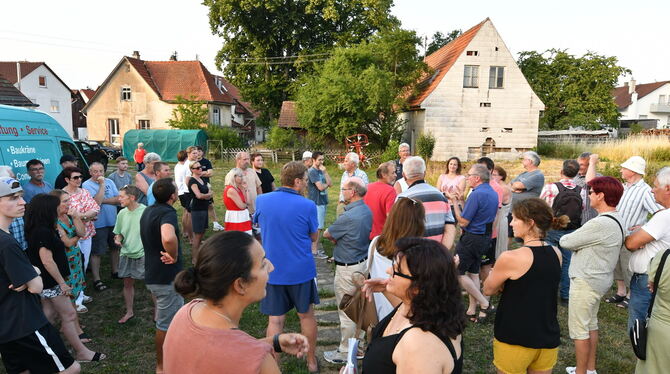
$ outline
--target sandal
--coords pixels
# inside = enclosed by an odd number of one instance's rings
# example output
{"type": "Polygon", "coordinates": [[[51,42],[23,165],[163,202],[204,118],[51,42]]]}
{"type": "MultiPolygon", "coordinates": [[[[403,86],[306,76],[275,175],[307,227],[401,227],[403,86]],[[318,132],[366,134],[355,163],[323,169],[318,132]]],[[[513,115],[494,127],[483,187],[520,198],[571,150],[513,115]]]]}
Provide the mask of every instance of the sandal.
{"type": "Polygon", "coordinates": [[[610,303],[617,304],[623,302],[626,297],[616,294],[606,299],[605,300],[606,303],[610,303]]]}
{"type": "Polygon", "coordinates": [[[627,309],[629,305],[629,298],[624,297],[624,299],[620,302],[616,304],[616,306],[623,309],[627,309]]]}
{"type": "Polygon", "coordinates": [[[84,344],[89,343],[93,341],[92,338],[86,333],[84,332],[78,336],[79,338],[84,344]]]}
{"type": "Polygon", "coordinates": [[[311,370],[310,372],[308,368],[308,372],[310,374],[320,374],[320,364],[317,358],[317,366],[316,370],[312,371],[311,370]]]}
{"type": "Polygon", "coordinates": [[[491,304],[490,304],[488,308],[484,309],[480,309],[475,321],[472,322],[479,323],[486,323],[489,318],[494,315],[497,309],[491,304]],[[481,316],[481,313],[484,313],[484,316],[481,316]]]}
{"type": "Polygon", "coordinates": [[[476,323],[477,321],[477,310],[474,311],[476,312],[472,314],[468,314],[467,311],[464,313],[467,320],[468,320],[471,322],[476,323]]]}
{"type": "Polygon", "coordinates": [[[78,362],[96,362],[101,361],[106,359],[107,357],[104,353],[96,352],[95,351],[94,355],[91,360],[78,360],[78,362]]]}
{"type": "Polygon", "coordinates": [[[100,280],[98,280],[94,282],[94,288],[98,291],[103,291],[107,289],[108,287],[100,280]]]}
{"type": "Polygon", "coordinates": [[[88,308],[82,304],[77,304],[76,307],[76,312],[82,314],[88,312],[88,308]]]}

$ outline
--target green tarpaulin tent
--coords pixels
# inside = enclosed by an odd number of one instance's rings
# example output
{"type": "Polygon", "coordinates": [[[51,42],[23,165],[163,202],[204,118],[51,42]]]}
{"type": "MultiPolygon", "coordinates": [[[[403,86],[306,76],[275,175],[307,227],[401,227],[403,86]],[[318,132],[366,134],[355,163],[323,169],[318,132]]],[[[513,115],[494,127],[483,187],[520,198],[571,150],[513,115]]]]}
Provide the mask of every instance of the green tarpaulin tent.
{"type": "Polygon", "coordinates": [[[162,160],[168,162],[177,162],[177,151],[185,149],[190,146],[202,146],[206,153],[207,147],[207,136],[204,130],[187,130],[168,129],[164,130],[129,130],[124,134],[123,145],[123,149],[124,157],[133,161],[133,155],[138,143],[142,142],[147,152],[154,152],[160,155],[162,160]]]}

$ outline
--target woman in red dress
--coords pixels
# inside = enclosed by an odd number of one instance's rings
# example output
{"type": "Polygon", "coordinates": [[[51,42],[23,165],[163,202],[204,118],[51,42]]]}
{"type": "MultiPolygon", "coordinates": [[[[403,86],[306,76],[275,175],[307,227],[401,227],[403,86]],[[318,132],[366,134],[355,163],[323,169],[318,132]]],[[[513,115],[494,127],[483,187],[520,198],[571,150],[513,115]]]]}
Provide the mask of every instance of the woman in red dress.
{"type": "Polygon", "coordinates": [[[247,207],[246,188],[244,178],[244,172],[238,168],[234,168],[232,184],[226,186],[223,193],[223,200],[226,208],[225,221],[225,231],[242,231],[252,235],[252,226],[249,212],[247,207]]]}

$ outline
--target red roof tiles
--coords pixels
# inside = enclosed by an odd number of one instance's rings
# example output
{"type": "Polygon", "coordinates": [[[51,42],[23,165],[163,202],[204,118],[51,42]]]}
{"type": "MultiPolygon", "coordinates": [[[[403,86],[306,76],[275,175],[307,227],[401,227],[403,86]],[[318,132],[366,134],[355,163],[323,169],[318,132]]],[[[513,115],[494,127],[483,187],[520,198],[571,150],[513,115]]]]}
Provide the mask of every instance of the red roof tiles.
{"type": "Polygon", "coordinates": [[[434,70],[434,74],[428,74],[422,78],[419,84],[419,92],[409,99],[409,103],[410,107],[418,107],[439,84],[443,78],[480,29],[489,19],[488,18],[465,32],[449,43],[425,58],[424,61],[428,66],[434,70]]]}
{"type": "Polygon", "coordinates": [[[295,101],[283,101],[278,121],[278,126],[285,128],[301,128],[297,120],[296,105],[295,101]]]}
{"type": "MultiPolygon", "coordinates": [[[[0,74],[8,81],[13,84],[17,83],[17,61],[9,61],[7,62],[0,62],[0,74]]],[[[21,78],[23,78],[30,73],[43,64],[43,62],[32,62],[23,61],[19,62],[21,70],[21,78]]]]}
{"type": "MultiPolygon", "coordinates": [[[[616,104],[619,109],[624,109],[629,106],[632,102],[632,95],[629,91],[629,87],[630,86],[626,85],[621,87],[616,87],[612,92],[616,104]]],[[[635,86],[635,91],[638,95],[638,100],[654,91],[664,85],[670,83],[670,81],[662,81],[658,82],[644,84],[640,84],[635,86]]]]}

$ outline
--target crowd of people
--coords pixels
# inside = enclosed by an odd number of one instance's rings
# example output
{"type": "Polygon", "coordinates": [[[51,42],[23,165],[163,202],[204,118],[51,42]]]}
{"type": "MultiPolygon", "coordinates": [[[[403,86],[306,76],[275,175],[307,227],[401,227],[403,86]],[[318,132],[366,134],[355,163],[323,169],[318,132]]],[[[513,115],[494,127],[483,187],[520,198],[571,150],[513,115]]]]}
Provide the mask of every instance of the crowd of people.
{"type": "MultiPolygon", "coordinates": [[[[561,175],[556,183],[546,183],[539,155],[532,151],[522,154],[523,172],[507,183],[508,173],[487,156],[477,159],[467,170],[456,156],[449,159],[435,186],[426,181],[426,162],[404,143],[399,146],[397,159],[381,163],[371,184],[355,153],[346,154],[342,166],[335,220],[326,222],[330,191],[335,185],[324,164],[323,152],[304,152],[302,160],[283,164],[277,183],[258,153],[239,152],[221,187],[211,184],[216,170],[197,145],[178,152],[174,168],[139,143],[134,155],[138,173],[131,175],[127,158],[118,158],[115,171],[106,176],[103,164],[93,162],[86,173],[69,154],[61,158],[62,171],[53,182],[44,180],[44,163],[36,158],[25,165],[30,179],[21,185],[9,167],[0,168],[0,308],[7,323],[0,327],[0,353],[8,373],[81,372],[80,362],[105,360],[108,356],[85,347],[93,339],[82,328],[78,316],[94,306],[91,288],[100,293],[108,288],[100,263],[108,253],[112,279],[123,279],[124,311],[117,323],[124,324],[134,317],[135,280],[144,282],[154,302],[156,373],[278,373],[279,351],[305,358],[309,373],[321,371],[316,351],[317,325],[314,308],[319,302],[316,261],[332,261],[340,331],[339,346],[322,354],[325,361],[343,366],[352,360],[361,360],[364,373],[420,372],[425,373],[461,373],[468,349],[462,335],[468,323],[493,323],[493,364],[500,373],[551,373],[557,362],[560,342],[559,305],[567,307],[569,336],[574,342],[576,363],[564,369],[569,374],[596,374],[599,307],[602,300],[629,311],[628,328],[649,317],[647,359],[637,361],[636,373],[662,373],[670,362],[670,353],[663,345],[670,332],[670,276],[666,270],[655,285],[652,277],[663,270],[659,256],[670,248],[670,167],[661,168],[651,187],[644,181],[646,162],[637,155],[620,164],[623,181],[598,174],[599,155],[584,153],[575,160],[565,160],[560,170],[544,170],[561,175]],[[339,304],[362,287],[361,291],[374,305],[379,323],[367,333],[339,304]],[[257,301],[268,319],[265,339],[255,339],[238,328],[244,308],[257,301]],[[283,333],[288,312],[296,309],[301,333],[283,333]],[[215,207],[218,192],[226,213],[220,224],[215,207]],[[184,267],[184,243],[189,242],[192,266],[184,267]],[[330,258],[321,243],[323,238],[334,243],[330,258]],[[173,203],[183,206],[181,223],[173,203]],[[218,232],[204,239],[208,228],[218,232]],[[90,269],[92,284],[85,282],[90,269]]],[[[621,339],[627,339],[628,330],[621,329],[621,339]]]]}

